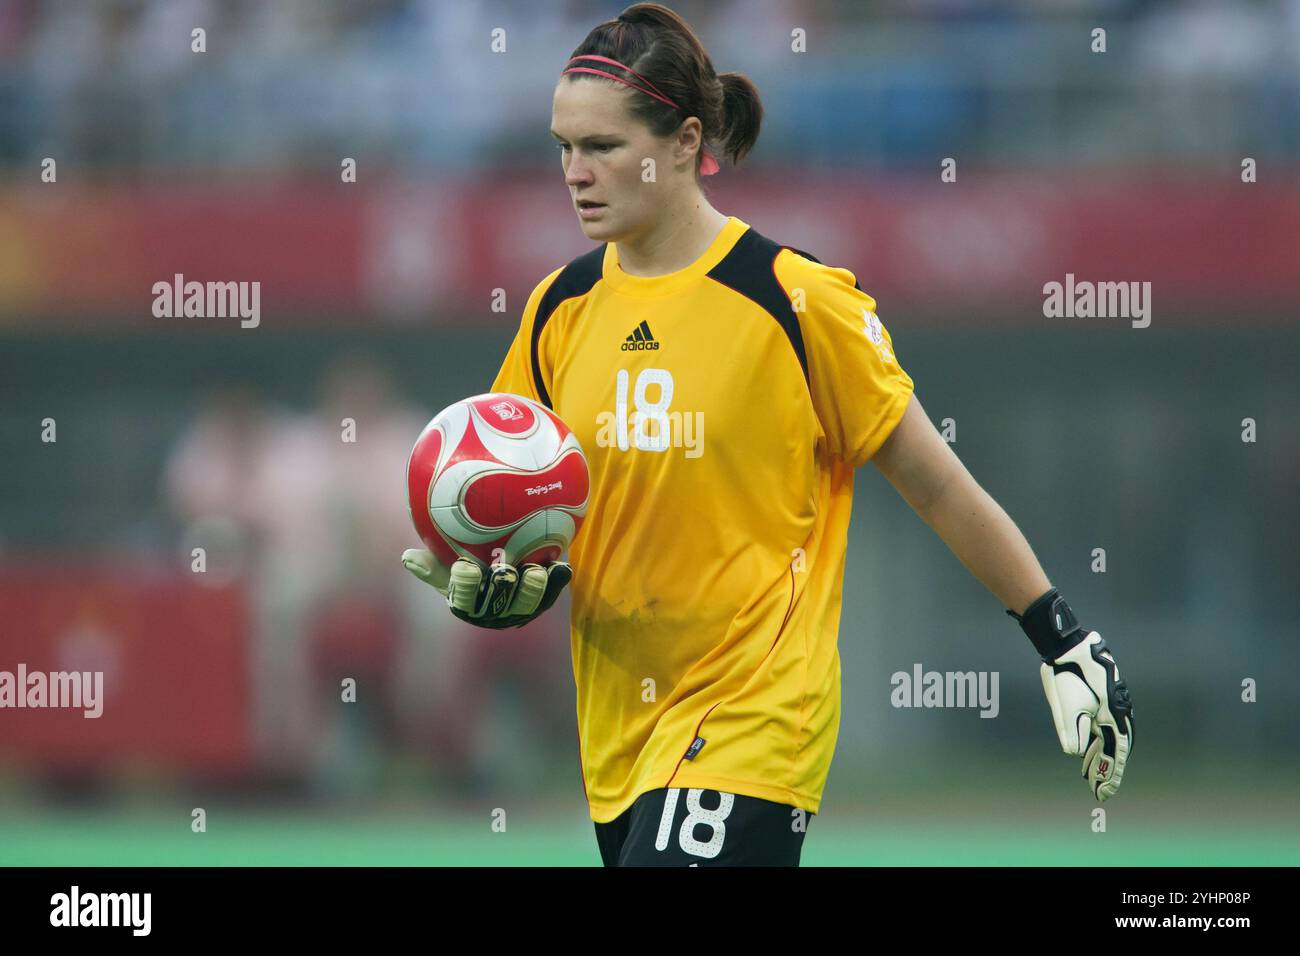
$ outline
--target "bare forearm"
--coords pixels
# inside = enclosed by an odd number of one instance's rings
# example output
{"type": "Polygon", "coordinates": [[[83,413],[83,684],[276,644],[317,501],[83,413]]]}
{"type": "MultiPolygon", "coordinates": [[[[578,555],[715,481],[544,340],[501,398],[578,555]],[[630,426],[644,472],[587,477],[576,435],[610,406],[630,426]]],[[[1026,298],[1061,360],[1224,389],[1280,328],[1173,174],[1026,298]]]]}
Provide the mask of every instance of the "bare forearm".
{"type": "Polygon", "coordinates": [[[926,507],[917,512],[944,542],[967,569],[1010,609],[1019,614],[1052,586],[1025,537],[1004,510],[963,468],[926,507]]]}

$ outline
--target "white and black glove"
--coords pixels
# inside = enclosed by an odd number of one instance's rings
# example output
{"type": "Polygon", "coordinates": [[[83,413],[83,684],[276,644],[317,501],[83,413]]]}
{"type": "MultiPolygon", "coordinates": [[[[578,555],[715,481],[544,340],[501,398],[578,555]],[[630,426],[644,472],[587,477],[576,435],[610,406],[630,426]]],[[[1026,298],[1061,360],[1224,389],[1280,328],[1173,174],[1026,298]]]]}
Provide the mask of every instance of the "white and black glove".
{"type": "Polygon", "coordinates": [[[1007,612],[1018,621],[1042,658],[1040,676],[1063,752],[1083,758],[1082,774],[1095,798],[1101,803],[1118,791],[1134,740],[1132,706],[1125,682],[1120,677],[1115,659],[1098,632],[1080,628],[1075,616],[1055,587],[1030,604],[1023,615],[1007,612]]]}
{"type": "Polygon", "coordinates": [[[453,615],[479,627],[498,629],[522,626],[549,609],[573,576],[570,564],[558,561],[546,565],[526,564],[517,569],[509,564],[494,564],[485,571],[478,563],[464,558],[457,559],[448,569],[432,552],[422,549],[409,549],[402,554],[402,564],[420,580],[432,586],[444,596],[453,615]]]}

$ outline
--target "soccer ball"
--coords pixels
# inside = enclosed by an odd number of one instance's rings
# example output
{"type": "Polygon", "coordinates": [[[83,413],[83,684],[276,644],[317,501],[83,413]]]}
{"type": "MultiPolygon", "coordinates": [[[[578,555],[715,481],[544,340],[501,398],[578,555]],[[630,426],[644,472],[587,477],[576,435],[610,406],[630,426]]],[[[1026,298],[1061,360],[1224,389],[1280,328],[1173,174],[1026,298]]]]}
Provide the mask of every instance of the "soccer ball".
{"type": "Polygon", "coordinates": [[[586,511],[589,485],[587,462],[577,438],[558,416],[538,403],[514,394],[496,393],[469,397],[448,407],[433,418],[418,437],[408,461],[407,474],[410,513],[416,530],[426,547],[446,566],[463,556],[484,565],[542,563],[560,559],[579,528],[586,511]]]}

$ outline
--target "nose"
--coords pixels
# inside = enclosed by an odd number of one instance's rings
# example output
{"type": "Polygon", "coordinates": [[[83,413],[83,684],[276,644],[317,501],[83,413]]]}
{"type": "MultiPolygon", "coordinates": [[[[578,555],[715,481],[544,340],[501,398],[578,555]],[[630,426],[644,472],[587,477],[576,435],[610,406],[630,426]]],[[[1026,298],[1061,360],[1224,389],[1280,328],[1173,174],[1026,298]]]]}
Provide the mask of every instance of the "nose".
{"type": "Polygon", "coordinates": [[[573,187],[588,185],[594,180],[591,171],[586,168],[583,161],[579,157],[576,151],[573,151],[568,165],[565,171],[565,177],[566,185],[573,187]]]}

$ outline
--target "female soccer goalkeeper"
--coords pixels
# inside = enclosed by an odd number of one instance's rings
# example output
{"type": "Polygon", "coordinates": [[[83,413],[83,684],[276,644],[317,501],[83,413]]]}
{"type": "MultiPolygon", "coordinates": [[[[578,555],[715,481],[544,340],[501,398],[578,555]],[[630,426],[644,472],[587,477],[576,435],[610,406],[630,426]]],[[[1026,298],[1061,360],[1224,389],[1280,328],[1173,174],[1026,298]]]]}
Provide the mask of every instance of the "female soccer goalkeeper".
{"type": "Polygon", "coordinates": [[[405,553],[407,568],[443,592],[456,615],[487,627],[512,626],[543,612],[572,577],[571,637],[584,787],[606,865],[798,864],[806,815],[816,813],[832,758],[840,717],[839,617],[854,469],[871,460],[960,560],[1016,617],[1042,659],[1041,676],[1063,750],[1083,757],[1083,774],[1098,801],[1117,792],[1133,738],[1131,704],[1113,658],[1098,634],[1080,626],[1011,519],[978,485],[930,423],[867,294],[849,270],[827,266],[712,208],[698,179],[718,171],[715,153],[738,162],[756,142],[763,111],[754,85],[739,73],[718,74],[690,26],[664,6],[643,2],[595,28],[568,59],[554,93],[551,128],[581,230],[602,245],[551,273],[536,286],[492,390],[524,395],[551,407],[576,433],[589,459],[591,487],[587,516],[566,565],[480,568],[466,559],[442,568],[426,550],[405,553]]]}

